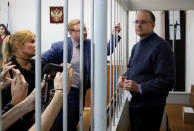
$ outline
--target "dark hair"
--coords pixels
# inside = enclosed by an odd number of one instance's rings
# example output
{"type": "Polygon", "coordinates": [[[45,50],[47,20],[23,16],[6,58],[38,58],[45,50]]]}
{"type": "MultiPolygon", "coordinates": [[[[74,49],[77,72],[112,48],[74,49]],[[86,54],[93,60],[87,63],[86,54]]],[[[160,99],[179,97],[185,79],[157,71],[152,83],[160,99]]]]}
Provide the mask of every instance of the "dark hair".
{"type": "Polygon", "coordinates": [[[10,32],[9,32],[4,24],[0,24],[0,27],[3,27],[5,29],[5,33],[6,35],[10,35],[10,32]]]}
{"type": "Polygon", "coordinates": [[[149,14],[151,18],[152,22],[155,22],[155,17],[153,13],[151,11],[144,9],[145,10],[140,10],[140,12],[145,12],[149,13],[149,14]]]}

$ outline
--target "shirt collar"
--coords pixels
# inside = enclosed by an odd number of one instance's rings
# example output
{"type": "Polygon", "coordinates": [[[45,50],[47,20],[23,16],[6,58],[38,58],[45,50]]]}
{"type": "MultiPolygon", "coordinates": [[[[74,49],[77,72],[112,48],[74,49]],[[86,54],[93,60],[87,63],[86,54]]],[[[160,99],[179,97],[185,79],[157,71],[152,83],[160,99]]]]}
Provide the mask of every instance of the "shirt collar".
{"type": "Polygon", "coordinates": [[[144,41],[150,38],[150,37],[156,33],[153,32],[151,33],[144,38],[139,41],[144,41]]]}
{"type": "Polygon", "coordinates": [[[78,48],[80,44],[75,40],[72,38],[71,37],[72,41],[73,47],[78,48]]]}

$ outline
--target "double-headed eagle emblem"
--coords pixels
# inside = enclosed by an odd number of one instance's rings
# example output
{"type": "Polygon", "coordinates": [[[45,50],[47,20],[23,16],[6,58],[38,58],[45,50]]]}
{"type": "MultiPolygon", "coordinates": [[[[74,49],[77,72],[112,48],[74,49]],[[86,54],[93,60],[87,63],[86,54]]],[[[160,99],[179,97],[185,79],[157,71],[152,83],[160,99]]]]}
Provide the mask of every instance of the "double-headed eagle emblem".
{"type": "Polygon", "coordinates": [[[50,9],[50,23],[55,23],[55,24],[59,23],[63,23],[63,6],[51,6],[50,9]]]}
{"type": "Polygon", "coordinates": [[[56,22],[60,22],[58,21],[62,20],[62,14],[63,14],[62,10],[61,10],[57,8],[53,10],[51,10],[51,15],[52,19],[56,22]]]}

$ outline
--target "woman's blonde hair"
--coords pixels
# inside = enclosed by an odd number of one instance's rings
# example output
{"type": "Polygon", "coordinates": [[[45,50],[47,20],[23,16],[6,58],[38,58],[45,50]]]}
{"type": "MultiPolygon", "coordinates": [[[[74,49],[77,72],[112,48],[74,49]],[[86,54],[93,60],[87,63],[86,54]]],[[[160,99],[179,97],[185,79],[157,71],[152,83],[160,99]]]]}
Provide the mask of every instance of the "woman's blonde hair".
{"type": "Polygon", "coordinates": [[[3,44],[2,51],[3,61],[9,61],[16,51],[16,49],[17,51],[16,44],[24,45],[23,44],[28,41],[34,37],[34,35],[31,31],[27,30],[19,30],[21,31],[16,31],[14,34],[9,36],[4,39],[3,44]]]}

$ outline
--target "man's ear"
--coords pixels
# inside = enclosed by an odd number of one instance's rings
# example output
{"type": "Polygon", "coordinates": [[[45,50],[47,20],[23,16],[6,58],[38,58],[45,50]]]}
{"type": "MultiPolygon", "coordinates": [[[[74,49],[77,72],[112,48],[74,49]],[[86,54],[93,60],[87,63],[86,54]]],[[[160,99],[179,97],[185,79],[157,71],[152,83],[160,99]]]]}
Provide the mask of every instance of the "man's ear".
{"type": "Polygon", "coordinates": [[[72,31],[70,30],[69,29],[69,34],[72,35],[72,31]]]}
{"type": "Polygon", "coordinates": [[[152,25],[153,29],[155,26],[155,22],[153,22],[152,25]]]}

